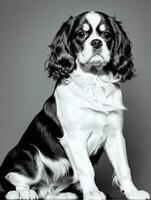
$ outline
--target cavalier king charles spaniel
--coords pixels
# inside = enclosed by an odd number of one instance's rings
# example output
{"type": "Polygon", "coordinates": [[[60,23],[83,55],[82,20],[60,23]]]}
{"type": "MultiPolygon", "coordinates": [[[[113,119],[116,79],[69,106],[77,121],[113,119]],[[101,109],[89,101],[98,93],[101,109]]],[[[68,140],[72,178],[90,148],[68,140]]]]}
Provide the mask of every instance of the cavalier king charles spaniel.
{"type": "Polygon", "coordinates": [[[101,150],[105,151],[114,169],[114,180],[127,199],[145,200],[151,198],[147,192],[137,189],[133,183],[130,170],[127,159],[125,141],[122,133],[123,125],[123,112],[125,108],[122,101],[122,95],[119,83],[132,79],[136,73],[133,64],[131,50],[131,43],[122,27],[121,23],[114,18],[100,12],[86,12],[77,16],[69,18],[61,27],[57,33],[50,47],[51,52],[44,66],[48,72],[49,76],[56,80],[56,85],[52,95],[45,103],[42,110],[35,117],[27,129],[19,142],[8,154],[4,160],[0,169],[1,185],[6,193],[6,199],[26,199],[31,200],[39,198],[50,199],[77,199],[76,193],[73,193],[73,188],[81,190],[83,200],[106,200],[105,194],[97,188],[94,178],[95,177],[93,166],[97,161],[102,152],[101,150]]]}

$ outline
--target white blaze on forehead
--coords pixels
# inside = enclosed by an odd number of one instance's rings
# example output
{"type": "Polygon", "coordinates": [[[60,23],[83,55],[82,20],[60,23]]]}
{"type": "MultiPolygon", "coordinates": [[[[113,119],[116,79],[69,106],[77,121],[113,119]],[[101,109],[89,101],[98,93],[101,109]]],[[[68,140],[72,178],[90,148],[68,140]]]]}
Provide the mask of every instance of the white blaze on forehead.
{"type": "Polygon", "coordinates": [[[83,30],[85,31],[89,31],[90,28],[88,24],[86,23],[84,23],[83,26],[83,30]]]}
{"type": "Polygon", "coordinates": [[[88,20],[89,24],[91,24],[92,28],[95,29],[96,29],[96,28],[99,24],[101,20],[101,16],[98,14],[94,12],[91,12],[86,15],[86,19],[88,20]]]}
{"type": "Polygon", "coordinates": [[[106,29],[106,28],[105,24],[103,24],[99,27],[100,31],[105,31],[106,29]]]}

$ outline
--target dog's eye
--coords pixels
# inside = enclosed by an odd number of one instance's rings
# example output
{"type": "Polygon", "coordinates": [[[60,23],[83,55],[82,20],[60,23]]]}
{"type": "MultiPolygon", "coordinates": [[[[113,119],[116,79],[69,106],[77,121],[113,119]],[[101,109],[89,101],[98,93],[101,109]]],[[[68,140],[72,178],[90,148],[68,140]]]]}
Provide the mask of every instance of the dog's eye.
{"type": "Polygon", "coordinates": [[[82,30],[81,30],[77,32],[76,37],[82,39],[84,39],[86,35],[84,31],[82,30]]]}
{"type": "Polygon", "coordinates": [[[112,39],[111,38],[112,36],[110,32],[104,32],[104,36],[106,40],[112,39]]]}

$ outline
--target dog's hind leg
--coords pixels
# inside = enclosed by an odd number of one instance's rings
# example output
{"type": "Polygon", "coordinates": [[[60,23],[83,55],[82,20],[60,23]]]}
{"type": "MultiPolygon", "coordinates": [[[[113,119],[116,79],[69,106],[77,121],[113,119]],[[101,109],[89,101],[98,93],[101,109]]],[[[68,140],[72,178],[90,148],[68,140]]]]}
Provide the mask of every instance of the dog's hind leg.
{"type": "Polygon", "coordinates": [[[35,191],[30,189],[30,185],[33,181],[33,180],[22,175],[16,172],[11,172],[9,173],[4,177],[11,183],[11,184],[15,186],[16,190],[14,191],[10,191],[6,194],[5,198],[9,200],[12,199],[24,199],[31,200],[38,199],[38,196],[35,191]]]}
{"type": "Polygon", "coordinates": [[[13,187],[14,185],[15,190],[11,191],[8,188],[8,192],[6,195],[6,199],[23,199],[32,200],[38,198],[37,194],[33,189],[32,191],[32,186],[36,184],[40,181],[42,175],[43,169],[43,164],[40,159],[36,148],[30,145],[22,149],[18,147],[18,149],[13,152],[14,150],[9,155],[5,161],[3,165],[4,177],[13,187]],[[9,162],[10,160],[10,165],[8,164],[9,162]]]}

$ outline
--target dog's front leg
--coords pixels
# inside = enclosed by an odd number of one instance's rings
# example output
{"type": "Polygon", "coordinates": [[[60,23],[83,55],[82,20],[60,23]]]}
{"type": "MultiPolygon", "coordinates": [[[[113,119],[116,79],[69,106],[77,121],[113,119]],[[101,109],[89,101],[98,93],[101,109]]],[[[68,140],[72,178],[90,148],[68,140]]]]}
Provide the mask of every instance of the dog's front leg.
{"type": "Polygon", "coordinates": [[[118,182],[120,186],[120,188],[124,193],[127,198],[128,199],[132,199],[136,200],[140,199],[142,200],[149,199],[150,197],[150,196],[147,192],[140,190],[138,190],[134,185],[131,176],[130,170],[127,159],[126,149],[125,140],[122,134],[122,132],[119,128],[119,130],[117,130],[115,134],[111,134],[108,138],[105,144],[105,149],[108,156],[113,166],[116,176],[118,182]]]}
{"type": "Polygon", "coordinates": [[[106,198],[102,191],[100,192],[97,187],[94,180],[94,171],[93,167],[90,162],[87,150],[87,143],[85,139],[82,139],[83,132],[78,131],[78,134],[77,132],[72,134],[72,137],[67,134],[65,134],[63,138],[60,141],[63,146],[70,161],[73,169],[74,171],[74,175],[75,181],[79,181],[82,192],[83,192],[84,200],[96,199],[99,200],[105,200],[106,198]]]}

